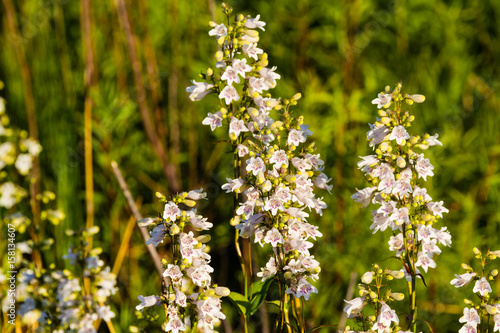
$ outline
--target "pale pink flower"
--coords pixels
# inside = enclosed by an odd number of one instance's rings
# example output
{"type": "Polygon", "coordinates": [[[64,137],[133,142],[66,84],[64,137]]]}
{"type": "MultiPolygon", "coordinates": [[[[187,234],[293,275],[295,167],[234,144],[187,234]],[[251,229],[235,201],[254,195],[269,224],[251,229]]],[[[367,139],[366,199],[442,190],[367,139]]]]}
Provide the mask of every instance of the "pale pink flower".
{"type": "Polygon", "coordinates": [[[291,129],[288,136],[287,144],[290,145],[298,146],[300,143],[304,143],[306,141],[306,137],[302,131],[301,130],[291,129]]]}
{"type": "Polygon", "coordinates": [[[223,120],[222,113],[219,111],[213,114],[211,113],[208,113],[207,117],[202,121],[202,124],[205,125],[210,125],[212,131],[216,129],[215,128],[222,126],[222,118],[223,120]]]}
{"type": "Polygon", "coordinates": [[[260,18],[260,14],[253,18],[248,18],[245,23],[245,27],[252,29],[258,28],[264,31],[265,31],[264,26],[267,24],[264,22],[259,20],[260,18]]]}
{"type": "Polygon", "coordinates": [[[264,240],[266,243],[270,243],[273,247],[276,247],[278,243],[279,244],[283,244],[284,240],[282,235],[281,234],[276,228],[273,228],[267,232],[265,237],[264,240]]]}
{"type": "Polygon", "coordinates": [[[229,182],[221,186],[222,190],[226,190],[226,193],[228,193],[236,191],[240,189],[241,187],[245,182],[244,180],[240,178],[234,179],[227,178],[225,179],[229,182]]]}
{"type": "Polygon", "coordinates": [[[217,37],[226,36],[227,34],[227,29],[223,23],[222,24],[214,26],[212,30],[209,31],[209,35],[212,36],[219,36],[217,37]]]}
{"type": "Polygon", "coordinates": [[[213,84],[209,84],[205,82],[197,82],[193,80],[192,79],[192,83],[195,85],[186,88],[186,92],[191,93],[189,97],[192,101],[198,101],[205,97],[205,96],[211,92],[211,88],[215,87],[214,86],[213,84]]]}
{"type": "Polygon", "coordinates": [[[474,273],[465,273],[461,275],[459,275],[455,274],[456,279],[451,280],[450,284],[454,286],[457,288],[464,286],[470,283],[475,276],[478,274],[474,273]]]}
{"type": "Polygon", "coordinates": [[[259,54],[263,54],[263,50],[259,48],[258,48],[256,43],[251,43],[247,44],[244,44],[242,47],[243,52],[245,52],[249,57],[255,59],[253,60],[258,61],[258,56],[259,54]]]}
{"type": "Polygon", "coordinates": [[[479,292],[483,297],[487,292],[489,293],[493,292],[492,291],[490,284],[488,282],[485,277],[481,277],[475,284],[473,290],[474,294],[475,293],[479,292]]]}
{"type": "Polygon", "coordinates": [[[429,267],[434,268],[436,268],[436,264],[434,260],[430,258],[425,253],[421,252],[418,255],[418,259],[415,265],[423,268],[426,273],[429,267]]]}
{"type": "Polygon", "coordinates": [[[427,203],[427,207],[433,212],[433,215],[438,216],[442,218],[442,213],[448,213],[449,211],[447,208],[443,207],[443,201],[439,201],[441,202],[431,202],[427,203]]]}
{"type": "Polygon", "coordinates": [[[247,163],[246,170],[247,172],[251,172],[254,174],[253,175],[257,176],[259,172],[264,172],[266,169],[264,162],[261,157],[252,157],[245,162],[247,163]]]}
{"type": "Polygon", "coordinates": [[[346,312],[348,318],[353,318],[358,315],[366,304],[365,302],[366,298],[367,297],[359,297],[349,301],[345,300],[344,300],[347,304],[343,311],[346,312]]]}
{"type": "Polygon", "coordinates": [[[229,127],[229,133],[232,134],[232,133],[237,137],[239,136],[241,132],[248,132],[248,128],[245,125],[243,120],[238,120],[237,118],[233,117],[232,118],[229,127]]]}
{"type": "Polygon", "coordinates": [[[278,74],[274,72],[277,68],[276,66],[275,66],[270,69],[265,67],[260,70],[259,73],[264,80],[265,84],[270,88],[274,88],[276,85],[276,80],[281,78],[282,77],[278,74]]]}
{"type": "Polygon", "coordinates": [[[233,86],[229,85],[227,85],[221,92],[219,95],[219,99],[225,99],[225,103],[228,105],[233,101],[238,101],[240,98],[237,91],[233,86]]]}
{"type": "Polygon", "coordinates": [[[480,318],[475,308],[464,308],[463,315],[459,320],[460,323],[466,323],[472,326],[477,327],[477,326],[480,322],[480,318]]]}
{"type": "Polygon", "coordinates": [[[240,78],[238,74],[238,71],[236,70],[231,66],[227,66],[222,76],[221,75],[221,80],[222,80],[226,81],[229,86],[233,86],[232,85],[233,82],[240,83],[240,78]]]}
{"type": "Polygon", "coordinates": [[[394,127],[389,138],[391,140],[396,140],[397,144],[400,145],[402,144],[403,140],[408,140],[410,137],[408,133],[405,128],[401,125],[399,125],[394,127]]]}
{"type": "Polygon", "coordinates": [[[165,220],[169,219],[172,221],[176,221],[177,217],[179,217],[182,215],[182,211],[180,210],[176,204],[170,201],[171,202],[166,203],[164,208],[163,217],[165,220]]]}
{"type": "Polygon", "coordinates": [[[247,72],[251,72],[253,67],[247,64],[247,59],[245,58],[242,59],[234,59],[232,65],[233,69],[242,77],[244,78],[245,77],[247,72]]]}
{"type": "Polygon", "coordinates": [[[379,93],[377,98],[371,101],[372,104],[376,104],[379,109],[385,106],[386,107],[388,107],[388,104],[391,102],[392,96],[391,94],[379,93]]]}
{"type": "Polygon", "coordinates": [[[275,151],[269,160],[269,162],[274,164],[274,168],[278,169],[282,167],[280,166],[288,166],[289,162],[288,157],[285,151],[283,150],[279,150],[275,151]]]}

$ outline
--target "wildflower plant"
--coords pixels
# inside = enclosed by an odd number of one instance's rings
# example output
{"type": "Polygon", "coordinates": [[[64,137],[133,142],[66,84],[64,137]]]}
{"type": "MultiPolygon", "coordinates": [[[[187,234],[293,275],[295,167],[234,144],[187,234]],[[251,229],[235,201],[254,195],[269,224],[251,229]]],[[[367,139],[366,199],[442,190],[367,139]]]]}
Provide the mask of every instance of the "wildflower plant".
{"type": "Polygon", "coordinates": [[[23,323],[30,326],[38,324],[38,332],[97,332],[96,324],[100,319],[111,325],[110,320],[116,316],[109,305],[110,297],[116,293],[116,275],[110,272],[110,266],[104,266],[104,261],[99,258],[102,248],[89,249],[86,239],[93,236],[99,232],[99,228],[95,226],[79,231],[67,230],[66,234],[76,240],[63,258],[69,260],[70,269],[60,270],[55,270],[55,264],[51,264],[48,268],[39,269],[33,266],[22,270],[19,275],[19,286],[21,303],[18,312],[23,323]]]}
{"type": "MultiPolygon", "coordinates": [[[[399,318],[395,311],[388,305],[395,301],[400,301],[404,299],[404,293],[393,292],[388,286],[393,279],[400,279],[404,278],[404,273],[400,271],[393,271],[386,268],[382,269],[378,264],[374,264],[371,271],[366,272],[361,278],[362,282],[358,286],[360,296],[352,300],[346,302],[347,304],[344,310],[348,318],[356,319],[357,323],[357,331],[384,332],[402,332],[401,330],[399,318]],[[370,308],[371,312],[367,312],[366,308],[370,308]]],[[[349,325],[342,332],[354,332],[349,325]]]]}
{"type": "Polygon", "coordinates": [[[476,258],[480,263],[481,269],[477,270],[467,264],[463,263],[462,267],[466,272],[460,275],[455,274],[455,279],[451,280],[451,284],[457,288],[461,288],[473,284],[473,292],[476,296],[476,300],[466,299],[464,301],[466,305],[464,309],[463,315],[458,321],[464,324],[458,333],[480,333],[489,332],[493,322],[493,332],[500,331],[500,293],[494,294],[491,286],[497,278],[498,274],[498,268],[487,270],[485,267],[500,256],[500,251],[488,251],[484,254],[477,248],[472,249],[476,258]]]}
{"type": "Polygon", "coordinates": [[[210,273],[214,271],[210,265],[209,247],[205,244],[210,241],[210,236],[205,234],[195,237],[193,231],[207,231],[214,225],[198,214],[195,208],[196,201],[206,198],[206,193],[201,189],[174,195],[169,199],[157,192],[158,199],[165,204],[163,214],[156,218],[147,218],[139,221],[139,225],[150,229],[151,238],[146,242],[156,247],[162,243],[169,244],[169,259],[164,258],[162,262],[165,269],[163,276],[168,278],[169,284],[165,286],[162,295],[139,296],[140,303],[135,309],[141,311],[145,308],[156,306],[164,306],[166,321],[163,327],[164,331],[176,333],[180,331],[201,332],[215,332],[214,329],[225,317],[221,310],[221,297],[229,296],[229,289],[212,284],[210,273]]]}
{"type": "Polygon", "coordinates": [[[309,251],[313,246],[312,240],[322,236],[317,227],[307,222],[308,211],[314,211],[320,215],[327,206],[323,200],[317,196],[315,189],[331,190],[330,179],[322,172],[324,163],[316,152],[315,144],[306,142],[312,134],[302,117],[293,115],[292,108],[302,96],[298,93],[290,99],[273,98],[270,92],[276,85],[281,76],[276,73],[276,67],[268,67],[268,55],[258,45],[260,28],[264,32],[266,23],[260,20],[260,14],[254,18],[242,15],[231,18],[232,9],[223,3],[223,11],[229,24],[210,22],[209,36],[214,36],[218,47],[215,57],[215,70],[211,68],[201,74],[202,82],[193,81],[194,85],[186,89],[191,100],[198,101],[210,94],[216,94],[220,102],[215,112],[210,112],[202,123],[209,126],[212,131],[220,127],[225,128],[234,158],[234,178],[228,178],[222,189],[234,195],[235,209],[231,223],[237,230],[235,243],[240,260],[244,277],[244,295],[232,293],[239,303],[248,305],[240,308],[244,315],[253,314],[245,310],[252,307],[255,311],[263,300],[252,293],[251,258],[245,259],[241,253],[238,237],[253,238],[255,243],[269,248],[271,254],[265,265],[257,275],[262,281],[267,281],[266,287],[273,279],[278,283],[280,290],[280,316],[278,326],[285,327],[288,295],[309,300],[311,294],[319,292],[309,281],[318,279],[320,264],[309,251]]]}
{"type": "Polygon", "coordinates": [[[398,83],[393,91],[388,87],[371,102],[378,106],[380,116],[367,134],[367,139],[375,154],[362,157],[358,165],[364,174],[369,186],[356,192],[352,198],[366,208],[371,202],[380,207],[372,211],[372,233],[389,230],[392,234],[388,243],[389,249],[402,264],[402,269],[408,280],[410,307],[410,321],[409,328],[416,330],[417,309],[416,302],[416,277],[422,278],[421,269],[427,272],[429,268],[436,268],[435,256],[441,253],[440,245],[451,246],[451,236],[446,227],[437,227],[440,220],[448,210],[443,205],[443,201],[434,201],[421,182],[434,175],[432,165],[422,152],[431,146],[442,145],[437,135],[411,135],[408,130],[415,118],[410,112],[404,109],[404,104],[422,103],[425,99],[424,95],[402,93],[402,83],[398,83]]]}

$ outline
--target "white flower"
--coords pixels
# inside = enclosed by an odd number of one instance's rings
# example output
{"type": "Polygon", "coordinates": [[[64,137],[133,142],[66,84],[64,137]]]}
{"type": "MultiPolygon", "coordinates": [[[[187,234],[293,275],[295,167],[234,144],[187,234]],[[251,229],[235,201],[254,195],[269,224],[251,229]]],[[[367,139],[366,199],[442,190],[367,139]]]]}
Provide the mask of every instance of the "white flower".
{"type": "Polygon", "coordinates": [[[97,308],[97,312],[100,318],[107,322],[108,322],[113,318],[115,317],[115,314],[112,310],[111,312],[110,306],[106,306],[98,306],[97,308]]]}
{"type": "Polygon", "coordinates": [[[238,71],[236,70],[231,66],[227,66],[222,76],[221,75],[221,80],[223,80],[227,81],[227,84],[231,86],[233,82],[240,83],[240,78],[238,74],[238,71]]]}
{"type": "Polygon", "coordinates": [[[226,193],[229,193],[234,191],[239,192],[238,190],[245,182],[243,179],[239,178],[232,180],[234,179],[227,178],[228,183],[224,184],[221,188],[224,190],[226,190],[226,193]]]}
{"type": "Polygon", "coordinates": [[[259,272],[258,271],[257,276],[262,278],[262,281],[264,281],[269,278],[276,274],[277,270],[277,269],[274,257],[272,255],[269,260],[266,264],[266,266],[265,268],[261,268],[261,272],[259,272]]]}
{"type": "Polygon", "coordinates": [[[215,25],[212,30],[209,31],[209,35],[212,36],[218,36],[218,37],[227,35],[227,29],[223,23],[219,25],[215,25]]]}
{"type": "Polygon", "coordinates": [[[367,132],[367,136],[368,140],[370,140],[369,146],[375,149],[375,146],[382,142],[385,138],[389,132],[389,129],[385,126],[378,127],[370,124],[370,131],[367,132]]]}
{"type": "Polygon", "coordinates": [[[474,326],[469,324],[465,324],[458,332],[459,333],[475,333],[477,332],[477,328],[474,326]]]}
{"type": "Polygon", "coordinates": [[[381,301],[382,304],[382,308],[381,308],[379,316],[377,320],[378,323],[381,323],[387,326],[389,326],[392,322],[399,323],[399,319],[395,311],[390,308],[386,303],[382,302],[381,301]]]}
{"type": "Polygon", "coordinates": [[[276,228],[273,228],[267,232],[265,237],[264,240],[266,243],[270,243],[273,247],[276,247],[278,243],[281,244],[283,244],[284,240],[282,235],[281,234],[276,228]]]}
{"type": "Polygon", "coordinates": [[[245,156],[249,153],[249,148],[242,144],[239,144],[237,147],[238,156],[240,157],[244,157],[245,156]]]}
{"type": "Polygon", "coordinates": [[[32,167],[32,156],[29,154],[20,154],[17,159],[15,163],[15,166],[21,175],[27,175],[31,169],[32,167]]]}
{"type": "Polygon", "coordinates": [[[429,146],[433,146],[437,145],[442,146],[442,143],[437,139],[439,135],[439,134],[436,133],[435,135],[431,136],[427,139],[427,142],[429,146]]]}
{"type": "Polygon", "coordinates": [[[499,331],[500,331],[500,314],[496,314],[494,317],[494,332],[499,331]]]}
{"type": "Polygon", "coordinates": [[[222,118],[223,120],[222,113],[219,111],[213,114],[209,113],[208,114],[208,115],[202,122],[203,125],[210,125],[212,131],[216,129],[215,128],[222,126],[222,118]]]}
{"type": "Polygon", "coordinates": [[[436,268],[436,264],[434,260],[430,258],[425,253],[421,252],[418,255],[418,259],[415,265],[423,268],[426,273],[429,267],[434,268],[436,268]]]}
{"type": "Polygon", "coordinates": [[[176,204],[170,201],[171,202],[166,203],[164,208],[163,217],[165,220],[169,219],[172,221],[176,221],[176,218],[181,216],[182,215],[182,211],[180,210],[176,204]]]}
{"type": "Polygon", "coordinates": [[[243,120],[238,120],[237,118],[233,117],[232,118],[229,127],[229,134],[233,134],[237,137],[239,136],[241,132],[247,132],[249,131],[247,127],[245,125],[243,120]]]}
{"type": "Polygon", "coordinates": [[[302,131],[301,130],[291,129],[288,136],[287,144],[290,145],[298,146],[300,143],[304,143],[306,141],[306,137],[302,131]]]}
{"type": "Polygon", "coordinates": [[[474,308],[464,308],[463,314],[464,312],[464,314],[459,320],[460,323],[466,323],[472,326],[477,327],[477,326],[480,322],[480,318],[477,312],[474,308]]]}
{"type": "Polygon", "coordinates": [[[247,72],[251,72],[253,67],[247,64],[247,59],[245,58],[242,59],[234,59],[232,63],[232,67],[241,77],[245,78],[247,72]]]}
{"type": "Polygon", "coordinates": [[[320,175],[315,178],[314,181],[314,185],[318,188],[326,190],[331,194],[331,191],[333,187],[333,185],[328,185],[328,184],[332,179],[333,178],[328,178],[324,173],[320,173],[320,175]]]}
{"type": "Polygon", "coordinates": [[[259,54],[263,54],[263,50],[259,48],[257,48],[257,44],[255,43],[250,43],[248,44],[244,44],[242,47],[243,52],[244,52],[251,58],[252,58],[257,61],[258,60],[258,56],[259,54]]]}
{"type": "Polygon", "coordinates": [[[35,157],[39,155],[39,154],[42,150],[42,146],[40,145],[38,141],[31,138],[28,138],[23,140],[22,139],[22,143],[28,148],[29,154],[35,157]]]}
{"type": "Polygon", "coordinates": [[[346,312],[348,318],[352,318],[359,314],[365,305],[365,303],[366,297],[359,297],[350,301],[344,300],[347,304],[348,305],[344,308],[344,312],[346,312]]]}
{"type": "Polygon", "coordinates": [[[402,144],[403,140],[406,140],[410,138],[409,134],[408,133],[405,128],[401,125],[399,125],[394,127],[389,138],[389,140],[396,140],[397,144],[400,145],[402,144]]]}
{"type": "Polygon", "coordinates": [[[263,172],[267,169],[262,158],[258,157],[252,157],[245,162],[247,163],[246,170],[248,172],[252,172],[254,176],[257,176],[259,172],[263,172]]]}
{"type": "Polygon", "coordinates": [[[264,78],[260,78],[250,77],[249,82],[250,89],[257,92],[261,94],[263,93],[263,90],[268,90],[269,88],[265,83],[265,82],[264,78]]]}
{"type": "Polygon", "coordinates": [[[422,153],[420,154],[417,159],[416,165],[415,167],[418,173],[419,177],[426,179],[427,176],[433,176],[434,174],[432,170],[434,169],[434,168],[428,159],[424,158],[422,153]]]}
{"type": "Polygon", "coordinates": [[[484,296],[486,292],[491,293],[492,291],[490,284],[488,282],[485,277],[481,277],[475,284],[473,290],[474,293],[480,292],[481,296],[484,296]]]}
{"type": "Polygon", "coordinates": [[[169,315],[169,320],[166,326],[165,327],[165,331],[168,332],[178,333],[180,331],[186,331],[186,327],[185,326],[182,322],[180,318],[178,316],[174,316],[170,317],[169,315]]]}
{"type": "Polygon", "coordinates": [[[17,202],[16,195],[18,192],[18,190],[15,184],[11,182],[5,182],[7,183],[3,183],[0,187],[0,207],[4,207],[8,209],[10,209],[17,202]]]}
{"type": "Polygon", "coordinates": [[[258,28],[264,31],[265,31],[264,27],[266,24],[265,22],[261,21],[259,21],[260,17],[260,14],[253,18],[248,18],[245,23],[245,26],[248,28],[253,29],[258,28]]]}
{"type": "Polygon", "coordinates": [[[276,66],[275,66],[270,69],[265,67],[260,70],[259,73],[264,80],[265,80],[265,84],[270,88],[274,88],[276,85],[276,80],[281,78],[282,77],[278,74],[274,72],[277,68],[276,66]]]}
{"type": "Polygon", "coordinates": [[[318,293],[318,292],[317,288],[310,284],[306,279],[302,278],[301,278],[298,283],[296,287],[296,291],[294,297],[299,298],[303,296],[305,300],[309,300],[311,294],[314,293],[318,293]]]}
{"type": "Polygon", "coordinates": [[[288,166],[289,162],[288,157],[285,151],[283,150],[279,150],[275,151],[269,160],[269,162],[274,164],[274,168],[277,169],[281,168],[281,166],[288,166]]]}
{"type": "Polygon", "coordinates": [[[372,104],[377,104],[377,106],[379,109],[383,107],[388,107],[390,102],[391,102],[392,96],[391,94],[379,93],[378,96],[379,97],[371,101],[372,104]]]}
{"type": "Polygon", "coordinates": [[[191,93],[189,97],[192,101],[198,101],[205,97],[205,96],[212,91],[209,90],[215,86],[213,84],[209,84],[205,82],[197,82],[193,80],[192,79],[192,83],[195,85],[186,88],[186,92],[191,93]]]}
{"type": "Polygon", "coordinates": [[[227,85],[221,92],[219,95],[219,99],[225,99],[225,103],[228,105],[233,101],[238,101],[240,98],[236,90],[233,86],[229,85],[227,85]]]}
{"type": "Polygon", "coordinates": [[[361,190],[357,190],[357,192],[351,196],[351,200],[352,199],[357,202],[360,203],[363,208],[367,206],[370,202],[373,196],[373,192],[378,188],[376,187],[369,187],[361,190]]]}
{"type": "Polygon", "coordinates": [[[443,207],[443,201],[439,201],[441,202],[431,202],[427,203],[427,207],[432,211],[434,216],[438,216],[442,218],[442,213],[448,213],[449,211],[447,208],[443,207]]]}

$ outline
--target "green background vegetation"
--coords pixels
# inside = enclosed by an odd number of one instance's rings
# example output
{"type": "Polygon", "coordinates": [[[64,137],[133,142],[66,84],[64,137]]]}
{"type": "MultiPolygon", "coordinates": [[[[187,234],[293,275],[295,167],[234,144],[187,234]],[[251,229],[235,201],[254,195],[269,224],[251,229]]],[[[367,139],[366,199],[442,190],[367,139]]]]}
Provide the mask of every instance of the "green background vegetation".
{"type": "MultiPolygon", "coordinates": [[[[442,221],[452,233],[454,243],[437,258],[438,269],[425,274],[428,287],[419,286],[420,316],[432,323],[435,332],[457,332],[464,296],[448,283],[460,271],[460,263],[472,259],[472,246],[500,250],[500,107],[500,61],[500,1],[433,0],[255,1],[229,1],[237,13],[260,15],[267,25],[259,43],[282,77],[272,95],[288,97],[299,91],[303,97],[296,109],[310,126],[335,189],[324,197],[329,207],[322,217],[312,215],[311,222],[319,225],[324,236],[313,249],[322,266],[317,294],[306,304],[310,325],[339,323],[352,272],[357,274],[356,281],[375,261],[394,268],[399,264],[387,259],[389,233],[370,235],[370,208],[362,209],[349,198],[356,189],[366,186],[357,165],[358,157],[371,153],[364,137],[378,110],[369,102],[386,86],[402,81],[406,92],[425,94],[426,103],[410,107],[416,117],[413,133],[439,133],[442,144],[427,151],[436,175],[425,183],[432,197],[451,209],[442,221]]],[[[85,62],[81,2],[65,0],[3,0],[0,11],[0,77],[7,86],[1,93],[7,101],[7,112],[16,126],[28,129],[26,103],[34,103],[40,140],[44,150],[41,155],[42,188],[56,191],[59,207],[68,215],[59,227],[47,226],[41,233],[55,238],[55,246],[47,256],[63,266],[62,255],[68,246],[63,230],[85,226],[84,101],[87,95],[95,102],[92,112],[95,224],[102,228],[94,243],[103,247],[111,266],[131,215],[109,165],[116,159],[144,216],[156,215],[162,208],[154,198],[155,190],[168,194],[174,187],[168,182],[142,123],[126,36],[120,24],[114,1],[91,1],[90,32],[97,84],[91,89],[84,88],[85,62]],[[29,71],[33,94],[27,96],[21,70],[29,71]],[[13,4],[13,13],[6,12],[6,2],[13,4]],[[8,16],[15,21],[16,34],[9,23],[8,16]],[[27,64],[19,63],[23,53],[27,64]]],[[[135,47],[143,75],[142,82],[155,127],[182,190],[205,187],[210,199],[200,211],[214,222],[212,249],[215,282],[238,289],[240,274],[232,242],[234,229],[229,226],[233,199],[219,187],[231,173],[231,158],[225,143],[214,143],[224,136],[200,124],[203,118],[217,107],[215,95],[196,103],[190,102],[184,88],[214,61],[215,43],[208,35],[208,20],[222,20],[219,1],[127,0],[128,14],[135,37],[135,47]]],[[[138,295],[159,294],[160,283],[136,228],[118,278],[120,292],[114,297],[115,329],[127,333],[129,325],[138,323],[134,313],[138,295]]],[[[261,331],[261,316],[254,316],[256,332],[261,331]]],[[[235,332],[238,322],[234,314],[231,321],[235,332]]]]}

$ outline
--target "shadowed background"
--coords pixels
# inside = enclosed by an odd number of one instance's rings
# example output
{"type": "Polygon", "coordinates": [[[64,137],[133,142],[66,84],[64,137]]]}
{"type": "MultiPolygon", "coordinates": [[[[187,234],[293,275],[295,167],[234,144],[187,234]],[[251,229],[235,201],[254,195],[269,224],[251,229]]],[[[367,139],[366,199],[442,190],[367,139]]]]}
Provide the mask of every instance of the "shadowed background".
{"type": "MultiPolygon", "coordinates": [[[[268,53],[270,66],[276,65],[282,77],[272,96],[290,97],[297,92],[303,93],[295,112],[305,116],[326,166],[324,172],[333,179],[333,192],[323,198],[329,207],[321,218],[312,214],[311,222],[320,226],[323,237],[314,247],[314,255],[323,265],[317,286],[320,292],[306,304],[310,326],[339,323],[351,276],[358,275],[355,281],[376,262],[396,268],[388,250],[389,233],[370,235],[370,208],[362,209],[350,199],[356,188],[366,187],[361,172],[355,167],[359,156],[371,154],[365,136],[378,111],[371,101],[384,87],[402,81],[404,91],[426,95],[425,103],[410,107],[416,118],[411,133],[438,133],[444,147],[432,147],[426,154],[434,166],[435,176],[426,182],[430,195],[451,210],[441,222],[451,231],[454,243],[437,258],[438,269],[425,274],[428,289],[420,285],[421,317],[431,322],[434,332],[457,332],[465,296],[449,284],[455,273],[462,273],[459,263],[471,260],[473,246],[499,251],[500,217],[500,110],[499,106],[500,6],[499,1],[431,0],[405,1],[336,1],[331,4],[315,0],[230,2],[236,12],[261,17],[267,24],[258,45],[268,53]]],[[[0,11],[1,29],[0,78],[7,86],[0,93],[7,101],[7,112],[16,126],[37,131],[44,150],[40,158],[42,188],[53,189],[67,218],[59,227],[47,226],[41,233],[55,238],[56,246],[46,255],[61,266],[65,264],[61,258],[68,246],[63,229],[84,227],[87,222],[99,225],[102,231],[93,241],[104,249],[108,265],[114,264],[131,215],[111,169],[110,162],[116,159],[144,216],[156,215],[162,210],[153,193],[168,193],[202,187],[208,191],[209,199],[199,210],[214,223],[211,251],[215,268],[214,281],[238,290],[241,276],[232,241],[234,230],[229,224],[233,198],[219,189],[227,177],[232,177],[230,147],[217,141],[225,136],[200,124],[207,112],[213,112],[218,105],[215,95],[193,104],[184,89],[214,62],[215,40],[208,36],[208,20],[223,20],[218,1],[140,0],[81,1],[59,0],[3,0],[0,11]]],[[[160,281],[135,228],[118,275],[120,293],[114,297],[115,328],[123,333],[138,322],[134,313],[138,295],[159,294],[160,281]]],[[[224,331],[238,331],[235,310],[227,302],[226,307],[230,317],[224,331]]],[[[267,331],[260,314],[253,319],[255,332],[267,331]]]]}

